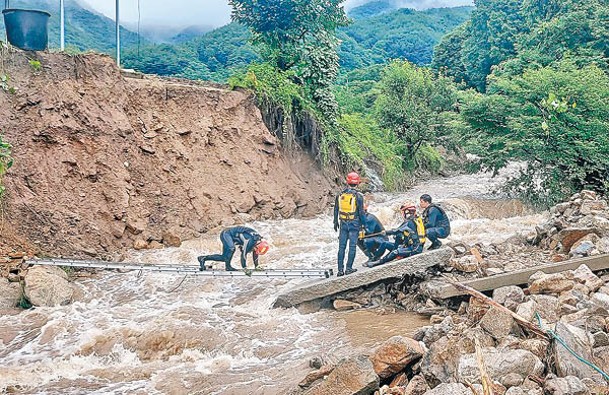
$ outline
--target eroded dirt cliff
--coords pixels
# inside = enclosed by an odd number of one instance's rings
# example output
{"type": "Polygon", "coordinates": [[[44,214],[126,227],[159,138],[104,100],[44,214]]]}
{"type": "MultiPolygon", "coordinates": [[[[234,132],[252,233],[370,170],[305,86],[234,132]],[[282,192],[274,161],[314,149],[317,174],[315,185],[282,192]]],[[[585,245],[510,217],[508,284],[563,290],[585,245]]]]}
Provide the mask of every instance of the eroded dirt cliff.
{"type": "Polygon", "coordinates": [[[124,78],[110,57],[93,54],[73,56],[61,54],[12,52],[3,54],[0,73],[10,76],[9,84],[17,93],[0,90],[0,132],[13,146],[14,165],[4,179],[7,190],[3,203],[2,242],[5,248],[29,245],[40,253],[52,255],[108,255],[136,244],[140,247],[155,242],[171,245],[216,227],[255,219],[315,215],[327,206],[332,186],[308,156],[296,153],[285,154],[264,124],[252,97],[245,93],[212,86],[153,78],[124,78]],[[28,61],[34,58],[42,64],[40,68],[28,61]]]}

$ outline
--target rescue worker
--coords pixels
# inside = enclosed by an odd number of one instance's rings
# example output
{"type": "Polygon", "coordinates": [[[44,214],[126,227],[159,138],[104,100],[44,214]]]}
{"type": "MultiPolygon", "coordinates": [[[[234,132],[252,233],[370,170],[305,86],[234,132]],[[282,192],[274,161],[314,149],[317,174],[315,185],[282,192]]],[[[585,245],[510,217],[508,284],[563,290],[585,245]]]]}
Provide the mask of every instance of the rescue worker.
{"type": "Polygon", "coordinates": [[[422,243],[417,230],[416,217],[416,206],[410,204],[406,204],[399,207],[405,220],[398,228],[386,231],[386,235],[395,235],[395,243],[387,242],[385,246],[390,252],[379,260],[368,263],[366,266],[371,267],[381,265],[396,259],[405,258],[422,252],[424,243],[422,243]]]}
{"type": "Polygon", "coordinates": [[[368,257],[368,261],[366,263],[380,259],[385,251],[385,243],[388,242],[388,237],[382,234],[385,230],[382,224],[374,214],[369,213],[368,209],[369,205],[366,201],[364,204],[365,217],[364,228],[363,232],[360,231],[360,237],[357,243],[358,246],[364,253],[368,257]],[[371,237],[366,237],[370,235],[376,235],[371,237]]]}
{"type": "Polygon", "coordinates": [[[336,197],[334,211],[334,231],[340,230],[339,237],[338,264],[338,268],[337,277],[356,272],[357,269],[352,268],[356,253],[356,246],[358,241],[360,230],[363,226],[365,222],[364,201],[363,195],[355,188],[362,182],[360,177],[355,171],[348,174],[346,179],[347,187],[336,197]],[[347,243],[349,243],[346,271],[344,271],[344,260],[347,243]]]}
{"type": "Polygon", "coordinates": [[[231,266],[231,261],[237,245],[241,251],[241,255],[240,259],[242,268],[246,269],[247,254],[252,253],[255,268],[258,268],[258,256],[266,254],[271,246],[253,229],[242,225],[225,229],[220,234],[220,238],[223,247],[222,254],[206,255],[202,255],[197,258],[199,262],[201,271],[207,270],[205,265],[207,261],[216,261],[225,263],[225,270],[230,271],[238,270],[231,266]]]}
{"type": "Polygon", "coordinates": [[[433,203],[432,202],[432,197],[427,194],[423,194],[420,198],[420,205],[422,209],[424,209],[422,216],[426,232],[427,237],[432,243],[428,250],[433,250],[439,248],[443,243],[438,239],[443,239],[449,236],[451,231],[449,218],[444,210],[439,206],[433,203]]]}

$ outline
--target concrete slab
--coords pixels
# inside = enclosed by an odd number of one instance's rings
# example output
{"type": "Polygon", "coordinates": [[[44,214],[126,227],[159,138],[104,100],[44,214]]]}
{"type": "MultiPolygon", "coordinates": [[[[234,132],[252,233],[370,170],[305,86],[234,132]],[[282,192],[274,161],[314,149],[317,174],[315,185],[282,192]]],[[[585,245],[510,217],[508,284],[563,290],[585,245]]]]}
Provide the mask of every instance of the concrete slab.
{"type": "Polygon", "coordinates": [[[335,277],[315,283],[304,284],[279,295],[274,303],[273,307],[293,307],[303,303],[312,301],[386,280],[399,279],[404,275],[411,275],[436,265],[443,265],[447,264],[452,254],[451,248],[442,248],[437,250],[426,252],[415,256],[392,262],[373,268],[358,268],[358,272],[342,277],[335,277]]]}
{"type": "MultiPolygon", "coordinates": [[[[498,275],[461,282],[481,292],[488,291],[505,286],[527,284],[529,277],[539,270],[548,274],[577,269],[580,265],[585,264],[593,271],[597,271],[609,269],[609,254],[590,257],[574,259],[572,259],[563,262],[546,264],[498,275]]],[[[444,299],[459,296],[466,294],[449,284],[440,280],[434,280],[425,286],[426,290],[430,297],[437,299],[444,299]]]]}

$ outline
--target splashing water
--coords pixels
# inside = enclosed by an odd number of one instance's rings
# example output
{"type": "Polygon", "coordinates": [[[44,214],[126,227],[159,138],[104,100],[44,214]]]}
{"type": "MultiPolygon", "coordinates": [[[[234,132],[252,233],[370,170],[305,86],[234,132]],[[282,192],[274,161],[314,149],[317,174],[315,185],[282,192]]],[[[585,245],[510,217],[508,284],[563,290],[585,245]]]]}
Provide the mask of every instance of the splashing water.
{"type": "MultiPolygon", "coordinates": [[[[286,393],[308,373],[307,360],[315,355],[335,359],[353,353],[354,348],[368,349],[396,334],[408,335],[426,322],[409,313],[401,312],[384,317],[373,311],[342,313],[327,311],[304,315],[293,309],[270,309],[278,293],[310,280],[249,278],[189,278],[165,273],[148,273],[140,276],[135,272],[120,273],[105,271],[75,282],[77,301],[71,305],[52,308],[38,308],[20,313],[0,315],[0,391],[12,391],[27,394],[187,394],[275,394],[286,393]],[[409,328],[399,324],[408,321],[413,322],[409,328]]],[[[499,198],[490,192],[502,180],[479,174],[423,182],[405,194],[373,194],[370,209],[389,227],[400,224],[396,209],[404,201],[417,202],[421,193],[428,193],[445,205],[452,220],[452,241],[477,242],[498,242],[533,229],[544,215],[528,213],[520,203],[499,198]]],[[[332,228],[332,219],[328,213],[312,219],[293,219],[251,223],[274,246],[261,262],[266,268],[336,268],[337,235],[332,228]]],[[[217,234],[208,234],[198,239],[185,242],[178,248],[132,252],[127,260],[182,265],[195,265],[197,255],[218,251],[221,247],[217,234]]],[[[360,252],[356,260],[356,267],[366,259],[360,252]]]]}

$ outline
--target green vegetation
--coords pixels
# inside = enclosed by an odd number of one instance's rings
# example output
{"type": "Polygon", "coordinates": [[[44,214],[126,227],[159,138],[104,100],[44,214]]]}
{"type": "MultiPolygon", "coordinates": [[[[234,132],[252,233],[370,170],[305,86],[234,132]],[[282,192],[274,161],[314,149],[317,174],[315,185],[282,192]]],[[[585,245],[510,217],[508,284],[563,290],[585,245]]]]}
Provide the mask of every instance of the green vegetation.
{"type": "Polygon", "coordinates": [[[30,67],[34,70],[33,71],[37,72],[41,70],[42,66],[41,62],[37,60],[30,59],[29,62],[30,67]]]}
{"type": "Polygon", "coordinates": [[[1,199],[5,191],[5,188],[2,182],[3,177],[6,173],[13,165],[13,160],[11,156],[11,151],[12,147],[9,143],[3,140],[2,135],[0,135],[0,197],[1,199]]]}
{"type": "Polygon", "coordinates": [[[609,190],[607,179],[609,164],[607,157],[609,149],[608,131],[609,67],[607,60],[609,56],[609,8],[605,0],[579,1],[571,0],[527,1],[503,0],[486,0],[478,3],[471,20],[444,38],[436,49],[433,69],[464,82],[482,93],[463,91],[459,99],[460,118],[453,123],[454,131],[465,145],[480,157],[480,166],[496,172],[512,160],[522,160],[528,166],[506,184],[506,190],[546,208],[584,187],[605,193],[609,190]]]}

